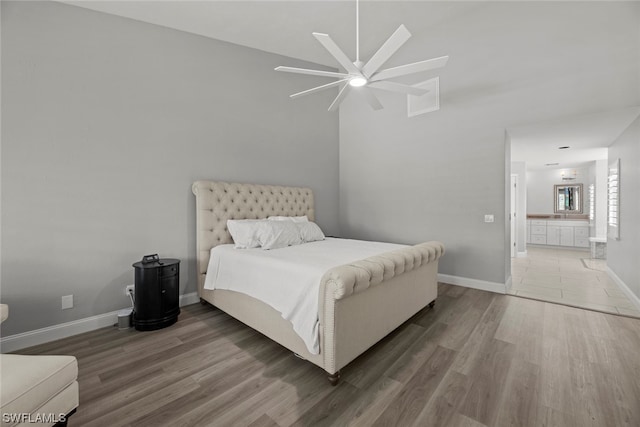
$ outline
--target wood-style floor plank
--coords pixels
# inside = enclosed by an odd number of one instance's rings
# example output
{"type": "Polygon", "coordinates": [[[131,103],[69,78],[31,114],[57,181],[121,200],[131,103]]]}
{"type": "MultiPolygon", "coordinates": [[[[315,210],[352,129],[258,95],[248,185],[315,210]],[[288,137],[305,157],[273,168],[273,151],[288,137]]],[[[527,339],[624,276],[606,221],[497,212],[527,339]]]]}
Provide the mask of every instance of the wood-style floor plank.
{"type": "Polygon", "coordinates": [[[459,410],[461,414],[487,425],[494,425],[499,412],[504,409],[500,405],[507,382],[507,375],[512,363],[516,345],[495,339],[492,339],[491,351],[479,354],[473,367],[470,371],[469,375],[472,380],[471,386],[459,410]]]}
{"type": "Polygon", "coordinates": [[[373,425],[376,426],[399,425],[411,425],[421,412],[439,385],[454,359],[456,355],[455,351],[444,347],[438,346],[402,390],[394,399],[373,425]]]}
{"type": "Polygon", "coordinates": [[[372,425],[384,411],[402,389],[402,384],[388,377],[383,376],[371,386],[371,393],[360,393],[354,402],[349,407],[341,417],[345,425],[356,427],[368,427],[372,425]]]}
{"type": "Polygon", "coordinates": [[[413,422],[412,426],[417,427],[427,426],[436,427],[446,427],[451,424],[451,420],[456,414],[457,409],[465,398],[468,392],[471,382],[468,376],[459,373],[453,370],[449,370],[434,393],[432,397],[413,422]]]}
{"type": "Polygon", "coordinates": [[[329,385],[325,372],[215,308],[198,304],[184,307],[176,325],[152,332],[106,328],[19,351],[25,354],[72,354],[79,360],[80,407],[69,420],[69,426],[241,426],[264,427],[311,426],[562,426],[640,426],[640,320],[492,293],[440,283],[436,308],[421,311],[342,370],[342,380],[336,388],[329,385]]]}
{"type": "Polygon", "coordinates": [[[507,384],[503,395],[503,399],[500,405],[502,409],[498,414],[495,425],[498,427],[505,426],[528,426],[536,424],[537,416],[538,396],[539,392],[538,387],[538,381],[540,370],[539,365],[534,364],[522,359],[514,358],[511,364],[507,378],[507,384]]]}

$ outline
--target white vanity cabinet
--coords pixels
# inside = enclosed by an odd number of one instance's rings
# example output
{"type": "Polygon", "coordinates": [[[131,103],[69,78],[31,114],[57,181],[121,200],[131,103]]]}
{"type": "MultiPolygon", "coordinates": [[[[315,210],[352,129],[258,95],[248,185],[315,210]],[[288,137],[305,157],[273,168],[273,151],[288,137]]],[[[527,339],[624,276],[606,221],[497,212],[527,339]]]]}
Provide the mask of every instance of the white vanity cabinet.
{"type": "Polygon", "coordinates": [[[566,226],[561,226],[560,228],[559,226],[560,244],[562,246],[575,246],[574,241],[574,227],[566,226]]]}
{"type": "Polygon", "coordinates": [[[547,234],[546,243],[547,245],[566,246],[574,246],[574,227],[567,226],[547,225],[547,234]]]}
{"type": "Polygon", "coordinates": [[[589,247],[589,230],[588,221],[568,220],[527,220],[528,239],[527,243],[533,244],[554,246],[577,247],[589,247]]]}
{"type": "Polygon", "coordinates": [[[536,244],[547,244],[547,227],[546,222],[548,221],[542,220],[528,220],[528,223],[530,223],[530,241],[527,243],[536,244]]]}
{"type": "Polygon", "coordinates": [[[574,227],[574,246],[579,247],[583,247],[588,248],[590,247],[589,234],[589,228],[587,224],[583,226],[578,226],[574,227]]]}

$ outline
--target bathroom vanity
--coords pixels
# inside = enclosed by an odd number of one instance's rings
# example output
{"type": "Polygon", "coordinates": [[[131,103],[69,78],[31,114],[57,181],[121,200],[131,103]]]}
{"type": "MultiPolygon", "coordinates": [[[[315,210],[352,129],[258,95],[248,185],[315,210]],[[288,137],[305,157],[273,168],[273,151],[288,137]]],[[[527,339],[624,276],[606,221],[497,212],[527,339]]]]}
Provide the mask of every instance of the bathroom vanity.
{"type": "Polygon", "coordinates": [[[586,248],[590,248],[589,235],[589,224],[588,220],[584,220],[553,218],[545,219],[536,218],[527,219],[526,230],[527,244],[586,248]]]}

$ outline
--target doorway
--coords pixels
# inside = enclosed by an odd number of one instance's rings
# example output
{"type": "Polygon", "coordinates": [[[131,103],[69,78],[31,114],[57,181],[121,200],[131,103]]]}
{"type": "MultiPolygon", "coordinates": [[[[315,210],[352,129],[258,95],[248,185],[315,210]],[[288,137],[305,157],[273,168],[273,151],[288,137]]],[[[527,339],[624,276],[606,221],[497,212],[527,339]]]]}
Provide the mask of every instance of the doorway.
{"type": "MultiPolygon", "coordinates": [[[[507,130],[507,156],[510,160],[505,180],[511,186],[507,193],[510,200],[505,204],[511,223],[504,228],[512,235],[504,242],[509,245],[511,276],[507,294],[618,314],[640,317],[640,311],[607,273],[607,261],[591,256],[589,238],[601,238],[596,221],[606,221],[606,208],[598,210],[596,194],[594,203],[590,196],[606,188],[606,178],[599,177],[599,163],[606,162],[609,147],[603,141],[613,141],[630,120],[626,111],[607,112],[524,126],[507,130]],[[558,213],[555,204],[554,186],[583,183],[585,202],[580,212],[558,213]],[[518,207],[524,202],[524,209],[519,212],[518,207]]],[[[600,201],[607,199],[601,196],[600,201]]]]}

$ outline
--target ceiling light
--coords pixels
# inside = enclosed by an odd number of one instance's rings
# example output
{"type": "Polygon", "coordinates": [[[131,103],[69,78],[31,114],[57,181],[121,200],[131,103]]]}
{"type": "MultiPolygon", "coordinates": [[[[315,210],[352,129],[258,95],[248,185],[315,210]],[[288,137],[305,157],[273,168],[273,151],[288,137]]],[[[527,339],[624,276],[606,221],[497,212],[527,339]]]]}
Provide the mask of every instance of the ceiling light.
{"type": "Polygon", "coordinates": [[[367,79],[363,77],[354,77],[349,80],[349,85],[353,87],[359,87],[363,86],[367,84],[367,79]]]}
{"type": "Polygon", "coordinates": [[[327,34],[314,32],[312,34],[338,63],[344,71],[330,71],[280,66],[274,69],[277,71],[333,78],[335,81],[290,95],[291,99],[339,86],[339,93],[329,107],[329,111],[335,111],[354,86],[363,88],[359,90],[364,96],[364,100],[375,110],[379,110],[383,107],[372,89],[401,93],[406,95],[423,96],[430,91],[424,88],[392,81],[396,78],[437,69],[445,66],[448,60],[448,56],[444,56],[389,68],[380,69],[412,35],[403,24],[398,28],[366,63],[360,61],[359,16],[359,0],[356,0],[355,62],[351,61],[338,45],[327,34]]]}
{"type": "Polygon", "coordinates": [[[561,150],[565,149],[569,149],[571,147],[569,146],[562,146],[560,147],[557,148],[561,150]]]}

